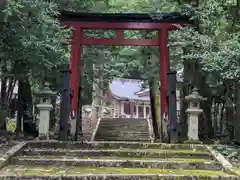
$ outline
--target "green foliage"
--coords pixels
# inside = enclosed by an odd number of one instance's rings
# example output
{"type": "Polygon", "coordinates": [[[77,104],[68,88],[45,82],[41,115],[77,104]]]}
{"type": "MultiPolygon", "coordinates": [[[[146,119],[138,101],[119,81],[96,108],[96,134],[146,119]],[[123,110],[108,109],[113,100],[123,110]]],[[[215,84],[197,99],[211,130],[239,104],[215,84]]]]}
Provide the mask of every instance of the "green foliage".
{"type": "Polygon", "coordinates": [[[5,10],[7,14],[5,23],[1,29],[0,40],[1,38],[0,47],[0,58],[6,60],[8,64],[8,75],[13,75],[18,80],[29,78],[34,82],[40,83],[48,77],[48,72],[64,63],[68,62],[69,57],[68,48],[65,44],[66,38],[68,38],[70,34],[68,29],[65,29],[55,17],[58,13],[57,6],[55,3],[33,0],[21,0],[19,1],[13,0],[9,1],[7,9],[5,10]]]}

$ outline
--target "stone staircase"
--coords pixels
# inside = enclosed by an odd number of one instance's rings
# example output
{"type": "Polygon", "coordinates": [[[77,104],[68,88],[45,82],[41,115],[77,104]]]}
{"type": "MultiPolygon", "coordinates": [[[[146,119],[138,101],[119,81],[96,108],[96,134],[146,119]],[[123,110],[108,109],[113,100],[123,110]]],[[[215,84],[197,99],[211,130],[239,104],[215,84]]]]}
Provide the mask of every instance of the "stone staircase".
{"type": "Polygon", "coordinates": [[[44,179],[49,180],[131,180],[236,180],[240,178],[223,171],[224,169],[221,163],[216,160],[208,149],[202,145],[175,145],[151,143],[127,142],[105,142],[101,141],[77,143],[62,142],[52,141],[54,142],[41,141],[30,141],[16,155],[12,157],[8,164],[0,172],[0,180],[12,179],[25,180],[40,180],[44,179]]]}
{"type": "Polygon", "coordinates": [[[149,128],[150,126],[149,122],[147,119],[125,118],[127,119],[121,118],[102,118],[100,121],[99,125],[98,125],[94,140],[99,141],[146,141],[150,141],[151,139],[151,133],[149,128]]]}

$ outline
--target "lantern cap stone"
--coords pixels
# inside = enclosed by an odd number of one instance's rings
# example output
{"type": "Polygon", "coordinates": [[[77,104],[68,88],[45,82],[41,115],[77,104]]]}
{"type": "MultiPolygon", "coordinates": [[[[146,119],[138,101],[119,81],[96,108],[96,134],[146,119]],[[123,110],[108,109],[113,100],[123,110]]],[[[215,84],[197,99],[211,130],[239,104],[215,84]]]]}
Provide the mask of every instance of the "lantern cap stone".
{"type": "Polygon", "coordinates": [[[201,101],[208,100],[206,98],[202,97],[199,93],[197,88],[195,87],[194,86],[192,93],[184,98],[186,99],[184,100],[191,101],[201,101]]]}
{"type": "Polygon", "coordinates": [[[57,95],[56,94],[56,92],[52,91],[50,88],[50,84],[46,82],[45,81],[44,87],[41,91],[36,93],[38,96],[48,96],[46,97],[51,96],[57,95]]]}

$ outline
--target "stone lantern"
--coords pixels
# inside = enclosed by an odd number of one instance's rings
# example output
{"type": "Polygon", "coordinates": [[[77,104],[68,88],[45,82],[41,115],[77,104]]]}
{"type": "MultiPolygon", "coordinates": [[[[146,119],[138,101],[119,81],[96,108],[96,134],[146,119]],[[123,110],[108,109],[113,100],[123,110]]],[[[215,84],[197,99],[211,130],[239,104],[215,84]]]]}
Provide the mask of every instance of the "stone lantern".
{"type": "Polygon", "coordinates": [[[49,137],[49,133],[50,115],[50,111],[51,111],[53,107],[51,101],[51,97],[56,95],[56,93],[51,90],[48,83],[45,83],[44,86],[43,90],[38,93],[35,94],[40,98],[40,102],[36,106],[39,110],[40,114],[39,112],[39,138],[44,139],[48,139],[49,137]]]}
{"type": "Polygon", "coordinates": [[[191,94],[185,97],[185,101],[186,99],[189,103],[189,106],[187,110],[185,111],[189,114],[188,121],[188,139],[186,142],[192,143],[196,143],[199,142],[198,131],[198,126],[199,116],[203,111],[200,107],[200,102],[205,100],[207,99],[199,95],[198,90],[197,88],[194,88],[191,94]]]}

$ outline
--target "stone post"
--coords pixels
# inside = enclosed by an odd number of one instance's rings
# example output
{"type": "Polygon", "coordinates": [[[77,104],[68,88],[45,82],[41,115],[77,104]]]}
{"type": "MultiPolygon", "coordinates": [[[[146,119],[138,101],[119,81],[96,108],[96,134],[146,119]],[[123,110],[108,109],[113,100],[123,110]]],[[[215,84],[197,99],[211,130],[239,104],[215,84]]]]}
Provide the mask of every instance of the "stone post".
{"type": "Polygon", "coordinates": [[[187,143],[192,143],[190,144],[198,143],[202,143],[199,141],[198,132],[198,126],[199,116],[203,111],[200,107],[200,102],[207,99],[199,95],[197,88],[194,88],[191,94],[185,97],[185,100],[189,101],[189,108],[185,111],[189,114],[188,121],[188,140],[184,142],[187,143]]]}
{"type": "MultiPolygon", "coordinates": [[[[68,138],[69,123],[70,107],[70,92],[71,94],[70,85],[70,81],[71,71],[69,70],[64,70],[62,72],[64,76],[64,85],[63,89],[61,93],[61,99],[60,116],[60,122],[59,135],[59,139],[62,141],[66,141],[68,138]]],[[[72,92],[75,93],[77,92],[72,92]]]]}
{"type": "Polygon", "coordinates": [[[178,143],[179,139],[179,132],[177,120],[177,115],[176,98],[176,87],[177,81],[176,76],[177,72],[175,71],[171,71],[169,72],[168,73],[168,97],[169,121],[169,138],[171,143],[178,143]]]}
{"type": "Polygon", "coordinates": [[[39,109],[39,119],[40,117],[39,124],[39,138],[43,139],[47,139],[49,138],[49,134],[50,116],[50,111],[51,111],[53,107],[51,103],[51,97],[56,94],[54,92],[50,90],[49,86],[46,82],[43,90],[38,93],[37,93],[40,98],[40,103],[35,106],[39,109]]]}

